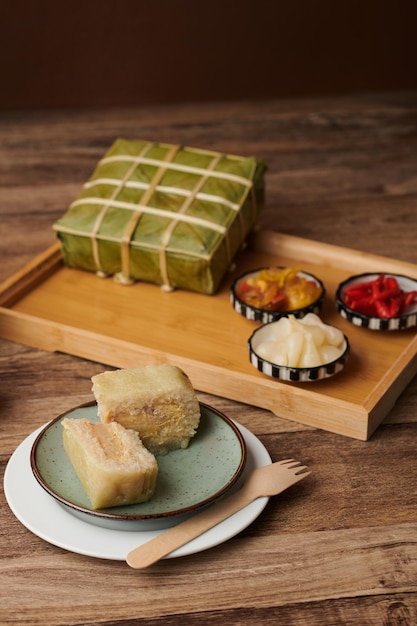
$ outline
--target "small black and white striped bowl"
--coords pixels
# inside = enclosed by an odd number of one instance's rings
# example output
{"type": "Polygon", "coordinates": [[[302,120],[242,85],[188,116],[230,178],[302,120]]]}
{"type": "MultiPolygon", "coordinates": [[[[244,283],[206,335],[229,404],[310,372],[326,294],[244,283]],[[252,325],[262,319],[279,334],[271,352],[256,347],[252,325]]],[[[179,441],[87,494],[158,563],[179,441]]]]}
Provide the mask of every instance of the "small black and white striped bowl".
{"type": "Polygon", "coordinates": [[[280,311],[272,311],[259,308],[249,305],[239,298],[236,292],[236,288],[240,282],[258,274],[261,270],[267,268],[260,268],[244,273],[235,279],[230,289],[230,300],[235,311],[247,319],[265,324],[271,322],[276,321],[283,317],[288,317],[289,314],[299,319],[303,318],[308,313],[312,313],[319,314],[325,297],[325,287],[321,280],[312,274],[302,271],[298,272],[298,275],[314,282],[321,288],[321,294],[317,299],[307,306],[296,310],[280,311]]]}
{"type": "MultiPolygon", "coordinates": [[[[381,273],[365,273],[353,276],[339,284],[336,293],[336,306],[338,311],[341,316],[354,325],[372,330],[382,331],[403,330],[417,326],[417,304],[410,306],[404,314],[398,317],[392,317],[386,318],[374,317],[354,311],[344,303],[344,295],[345,289],[363,281],[372,281],[378,277],[381,273]]],[[[403,275],[387,273],[384,275],[395,277],[401,289],[405,291],[413,291],[417,290],[417,280],[411,278],[403,275]]]]}
{"type": "Polygon", "coordinates": [[[344,334],[344,346],[341,355],[335,360],[316,367],[307,368],[305,367],[301,368],[285,366],[271,362],[261,357],[257,353],[257,348],[263,341],[268,332],[268,324],[260,327],[254,331],[248,341],[249,356],[251,364],[264,374],[276,379],[289,382],[312,382],[329,378],[337,374],[343,370],[347,362],[350,351],[350,346],[348,338],[344,334]]]}

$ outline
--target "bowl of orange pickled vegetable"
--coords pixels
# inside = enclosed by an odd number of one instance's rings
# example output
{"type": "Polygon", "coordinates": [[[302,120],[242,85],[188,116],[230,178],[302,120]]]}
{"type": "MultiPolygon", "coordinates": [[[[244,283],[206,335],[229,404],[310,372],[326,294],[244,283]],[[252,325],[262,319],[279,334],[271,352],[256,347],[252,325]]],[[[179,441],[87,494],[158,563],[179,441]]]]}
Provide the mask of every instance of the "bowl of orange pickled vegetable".
{"type": "Polygon", "coordinates": [[[325,296],[325,289],[321,280],[315,276],[296,267],[266,267],[253,270],[242,275],[235,279],[230,290],[230,299],[235,311],[248,319],[263,323],[268,323],[290,315],[300,319],[308,313],[319,313],[325,296]]]}
{"type": "Polygon", "coordinates": [[[417,280],[403,275],[387,273],[364,273],[350,277],[339,285],[336,292],[336,306],[340,315],[355,325],[374,330],[401,330],[417,326],[417,280]]]}

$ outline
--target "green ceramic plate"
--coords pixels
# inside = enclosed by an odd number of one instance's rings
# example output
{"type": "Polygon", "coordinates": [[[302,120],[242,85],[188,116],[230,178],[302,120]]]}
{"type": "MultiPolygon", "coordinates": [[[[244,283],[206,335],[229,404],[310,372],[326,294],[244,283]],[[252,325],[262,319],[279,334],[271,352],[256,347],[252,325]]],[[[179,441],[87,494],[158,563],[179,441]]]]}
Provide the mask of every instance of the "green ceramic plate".
{"type": "Polygon", "coordinates": [[[187,449],[171,451],[168,455],[157,457],[159,469],[156,491],[149,502],[133,505],[97,510],[92,509],[88,498],[63,448],[61,421],[66,417],[75,419],[86,418],[93,422],[98,420],[96,403],[91,403],[73,409],[49,423],[36,438],[31,451],[31,467],[36,478],[43,488],[70,512],[88,522],[110,527],[137,530],[139,523],[153,529],[169,526],[221,497],[236,484],[244,469],[247,454],[245,441],[235,424],[225,416],[207,405],[200,403],[201,419],[198,431],[187,449]]]}

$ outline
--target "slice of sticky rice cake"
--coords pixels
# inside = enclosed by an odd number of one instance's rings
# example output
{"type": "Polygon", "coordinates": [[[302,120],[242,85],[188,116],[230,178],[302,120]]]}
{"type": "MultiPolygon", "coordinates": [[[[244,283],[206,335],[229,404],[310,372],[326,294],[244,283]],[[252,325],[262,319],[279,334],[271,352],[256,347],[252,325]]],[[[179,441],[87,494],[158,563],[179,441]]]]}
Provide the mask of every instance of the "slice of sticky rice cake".
{"type": "Polygon", "coordinates": [[[156,458],[145,448],[136,431],[126,429],[121,425],[115,422],[104,424],[100,422],[93,423],[84,418],[78,419],[62,419],[64,448],[89,498],[93,509],[125,505],[144,502],[151,498],[155,490],[158,471],[156,458]]]}
{"type": "Polygon", "coordinates": [[[200,421],[200,406],[189,378],[179,367],[167,364],[161,364],[132,369],[123,369],[101,373],[93,377],[93,392],[97,402],[99,418],[105,423],[117,421],[127,428],[136,430],[144,444],[154,454],[162,455],[174,449],[187,447],[191,438],[195,435],[200,421]]]}

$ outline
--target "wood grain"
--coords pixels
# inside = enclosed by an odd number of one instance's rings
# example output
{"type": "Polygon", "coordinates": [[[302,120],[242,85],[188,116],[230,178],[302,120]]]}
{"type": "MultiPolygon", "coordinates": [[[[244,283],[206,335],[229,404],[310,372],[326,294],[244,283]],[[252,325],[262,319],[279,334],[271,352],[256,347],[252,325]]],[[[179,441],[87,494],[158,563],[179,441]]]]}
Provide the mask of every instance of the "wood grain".
{"type": "Polygon", "coordinates": [[[356,327],[345,320],[336,312],[335,295],[338,284],[349,276],[363,270],[391,272],[417,277],[417,265],[354,251],[344,248],[266,231],[260,231],[251,237],[248,247],[236,257],[236,268],[226,275],[216,295],[210,297],[181,290],[167,294],[156,285],[140,283],[127,287],[110,280],[100,280],[93,274],[63,267],[56,244],[33,260],[26,268],[8,280],[0,290],[0,336],[51,351],[60,351],[104,362],[111,367],[135,367],[152,363],[170,362],[186,370],[195,388],[267,409],[277,415],[337,433],[365,440],[371,436],[417,371],[417,345],[414,328],[398,333],[379,333],[356,327]],[[243,273],[263,266],[301,267],[319,277],[326,287],[326,298],[320,315],[325,322],[339,328],[349,339],[351,351],[346,368],[337,377],[307,385],[282,382],[259,373],[248,360],[247,341],[258,325],[236,314],[230,304],[229,293],[234,279],[243,273]]]}
{"type": "MultiPolygon", "coordinates": [[[[276,416],[263,409],[199,391],[199,397],[256,433],[275,461],[290,456],[308,465],[312,475],[269,502],[259,519],[233,539],[201,554],[161,561],[143,572],[132,571],[125,563],[89,558],[54,547],[25,529],[9,510],[2,490],[0,494],[0,624],[143,624],[147,626],[206,623],[329,626],[344,624],[407,626],[417,624],[417,519],[415,442],[417,425],[417,382],[414,376],[377,430],[367,442],[334,434],[276,416]]],[[[262,227],[289,235],[392,258],[404,263],[417,264],[417,94],[393,94],[322,100],[243,102],[99,111],[60,111],[0,114],[0,276],[3,281],[55,242],[51,225],[71,201],[105,149],[118,136],[175,141],[258,156],[267,162],[267,207],[261,218],[262,227]]],[[[15,447],[36,428],[73,406],[92,399],[90,377],[109,367],[103,362],[47,351],[0,339],[0,463],[2,475],[15,447]]]]}

